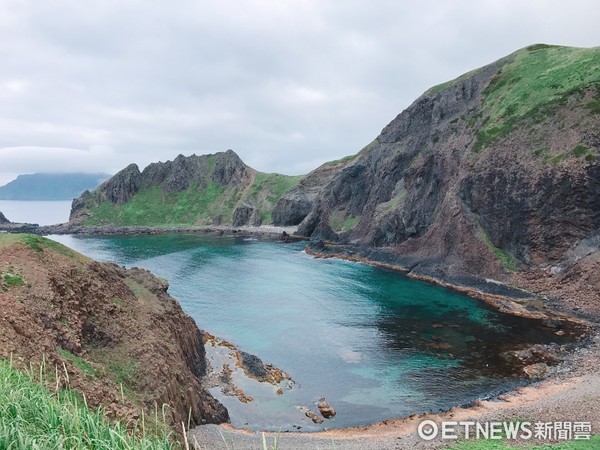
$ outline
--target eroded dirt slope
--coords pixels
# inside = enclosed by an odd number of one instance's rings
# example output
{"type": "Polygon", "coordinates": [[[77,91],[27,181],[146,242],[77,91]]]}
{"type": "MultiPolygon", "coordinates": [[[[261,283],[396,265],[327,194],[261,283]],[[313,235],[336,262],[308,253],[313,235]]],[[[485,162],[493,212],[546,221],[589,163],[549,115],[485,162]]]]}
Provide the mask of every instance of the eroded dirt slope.
{"type": "Polygon", "coordinates": [[[61,384],[66,384],[65,367],[68,374],[69,386],[84,394],[91,408],[103,405],[110,416],[130,420],[138,419],[142,408],[149,414],[168,403],[172,423],[220,423],[228,420],[227,410],[209,394],[203,385],[202,378],[207,370],[202,332],[174,299],[167,294],[168,283],[141,269],[126,269],[113,264],[95,262],[53,241],[36,236],[0,234],[0,357],[11,358],[20,367],[45,360],[52,373],[57,366],[61,384]]]}

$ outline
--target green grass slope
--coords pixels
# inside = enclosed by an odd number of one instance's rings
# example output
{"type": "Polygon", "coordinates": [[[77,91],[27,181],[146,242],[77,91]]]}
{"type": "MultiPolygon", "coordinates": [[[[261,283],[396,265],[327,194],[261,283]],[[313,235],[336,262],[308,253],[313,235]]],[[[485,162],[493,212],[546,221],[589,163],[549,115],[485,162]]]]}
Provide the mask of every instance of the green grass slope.
{"type": "Polygon", "coordinates": [[[180,192],[166,192],[162,185],[158,185],[142,189],[133,196],[130,201],[122,205],[116,205],[107,201],[96,203],[92,201],[89,208],[93,215],[84,221],[84,225],[91,226],[103,225],[134,226],[183,226],[221,224],[231,224],[234,211],[241,203],[248,204],[257,209],[263,224],[271,224],[271,212],[282,195],[297,185],[304,176],[291,176],[258,172],[249,186],[244,185],[224,187],[208,179],[201,188],[197,182],[193,182],[189,188],[180,192]]]}
{"type": "Polygon", "coordinates": [[[152,426],[153,431],[149,431],[150,425],[160,421],[159,417],[148,419],[148,429],[130,430],[122,423],[110,423],[101,410],[94,412],[89,410],[84,399],[72,390],[66,389],[59,389],[52,392],[46,387],[44,382],[51,383],[57,378],[65,375],[58,372],[47,375],[43,369],[24,373],[14,368],[10,362],[0,358],[0,448],[17,450],[54,449],[76,449],[91,448],[100,450],[141,449],[178,449],[183,448],[163,426],[161,432],[155,431],[161,427],[152,426]],[[43,378],[49,376],[53,379],[43,378]]]}
{"type": "MultiPolygon", "coordinates": [[[[594,96],[586,101],[586,105],[592,114],[600,113],[600,48],[585,49],[538,44],[526,48],[515,53],[493,78],[484,92],[483,104],[479,116],[483,118],[479,123],[479,129],[474,150],[479,151],[514,130],[522,120],[527,119],[534,124],[542,122],[560,107],[564,107],[572,96],[577,95],[582,98],[588,89],[594,92],[594,96]]],[[[478,122],[476,116],[472,122],[478,122]]]]}

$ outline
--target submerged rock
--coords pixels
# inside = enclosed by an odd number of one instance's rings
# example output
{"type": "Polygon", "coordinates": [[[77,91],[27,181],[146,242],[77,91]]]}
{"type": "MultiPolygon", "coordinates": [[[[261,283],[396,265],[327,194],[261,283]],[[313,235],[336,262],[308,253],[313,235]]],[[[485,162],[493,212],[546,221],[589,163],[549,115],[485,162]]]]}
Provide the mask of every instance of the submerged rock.
{"type": "Polygon", "coordinates": [[[321,414],[324,418],[328,419],[336,415],[336,412],[334,408],[323,398],[322,398],[320,402],[317,405],[318,408],[321,414]]]}
{"type": "Polygon", "coordinates": [[[306,417],[310,418],[314,423],[319,424],[323,423],[324,422],[322,418],[317,415],[316,413],[309,409],[306,409],[305,412],[306,417]]]}

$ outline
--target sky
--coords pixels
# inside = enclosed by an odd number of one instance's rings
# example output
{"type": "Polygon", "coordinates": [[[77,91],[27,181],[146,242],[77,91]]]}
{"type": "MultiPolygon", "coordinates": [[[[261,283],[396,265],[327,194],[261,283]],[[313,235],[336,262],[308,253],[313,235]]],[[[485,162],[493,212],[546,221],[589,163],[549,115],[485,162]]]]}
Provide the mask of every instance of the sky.
{"type": "Polygon", "coordinates": [[[260,171],[293,174],[306,173],[326,161],[356,153],[375,138],[384,126],[430,87],[453,78],[531,44],[544,43],[584,47],[600,46],[600,3],[596,0],[454,0],[450,1],[354,0],[84,0],[0,0],[0,185],[22,173],[83,171],[114,173],[134,161],[141,169],[151,162],[174,159],[178,154],[201,154],[234,149],[247,164],[260,171]]]}

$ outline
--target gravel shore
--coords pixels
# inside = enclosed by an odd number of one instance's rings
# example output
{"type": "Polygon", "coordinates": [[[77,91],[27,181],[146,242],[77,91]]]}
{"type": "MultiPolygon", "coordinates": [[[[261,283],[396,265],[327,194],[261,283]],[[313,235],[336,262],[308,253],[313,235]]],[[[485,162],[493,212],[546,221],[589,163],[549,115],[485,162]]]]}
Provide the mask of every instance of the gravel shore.
{"type": "MultiPolygon", "coordinates": [[[[590,339],[589,345],[577,349],[567,360],[562,362],[553,377],[538,384],[525,387],[491,401],[481,401],[469,408],[455,408],[443,414],[434,414],[403,419],[388,420],[367,427],[343,428],[314,433],[266,433],[267,444],[271,444],[278,438],[280,450],[308,449],[346,449],[350,450],[393,449],[435,449],[444,448],[457,442],[438,439],[426,442],[417,435],[418,424],[426,418],[438,423],[442,421],[507,421],[519,419],[534,422],[578,421],[591,423],[592,434],[600,434],[600,373],[596,372],[600,364],[600,333],[590,339]]],[[[196,442],[199,449],[238,450],[262,449],[262,433],[234,429],[230,426],[205,425],[192,430],[190,434],[192,442],[196,442]]],[[[543,444],[540,440],[517,441],[511,444],[528,447],[543,444]]]]}

